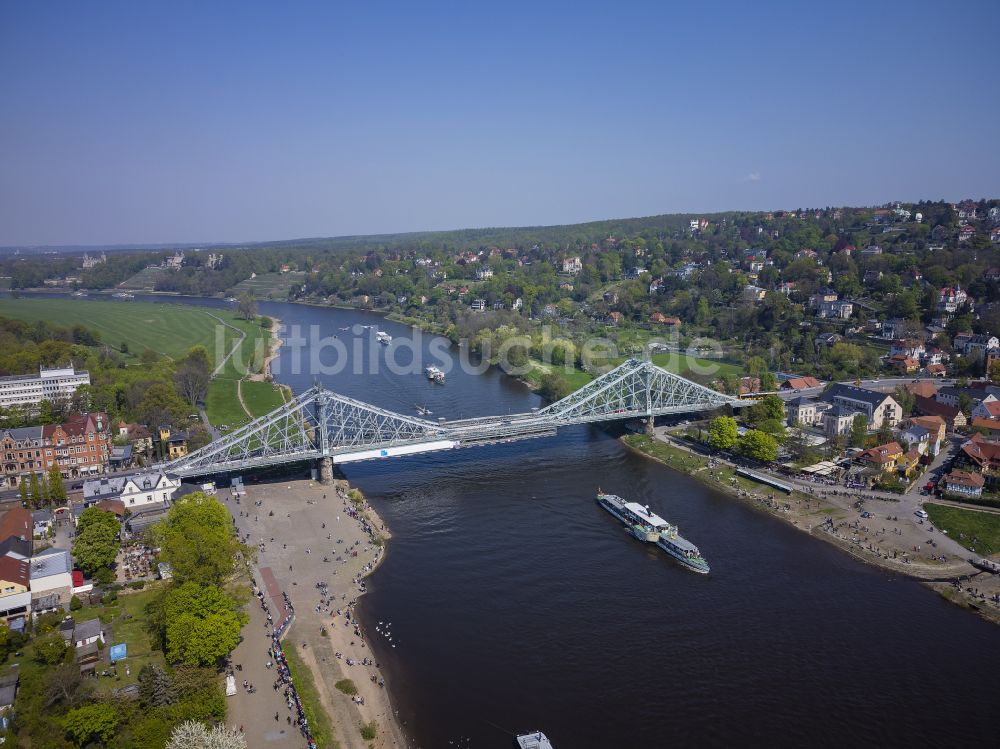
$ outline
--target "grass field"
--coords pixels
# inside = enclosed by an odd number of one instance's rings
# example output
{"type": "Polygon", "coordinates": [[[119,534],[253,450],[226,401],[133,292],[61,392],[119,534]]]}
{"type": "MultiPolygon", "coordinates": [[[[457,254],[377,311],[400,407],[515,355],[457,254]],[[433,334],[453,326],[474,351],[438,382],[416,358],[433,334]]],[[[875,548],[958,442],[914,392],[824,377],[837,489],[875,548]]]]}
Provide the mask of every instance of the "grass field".
{"type": "MultiPolygon", "coordinates": [[[[203,309],[188,306],[139,302],[83,299],[19,298],[15,299],[0,299],[0,316],[32,322],[43,320],[66,327],[82,324],[100,333],[103,342],[115,348],[125,343],[135,357],[147,348],[174,359],[184,356],[190,348],[196,345],[205,345],[211,358],[215,360],[218,321],[203,309]]],[[[236,335],[233,330],[225,329],[222,334],[230,349],[236,335]]],[[[224,319],[231,318],[231,312],[213,313],[224,319]]]]}
{"type": "Polygon", "coordinates": [[[281,390],[271,383],[264,381],[258,381],[246,380],[241,383],[241,390],[244,403],[255,417],[268,413],[284,403],[284,398],[281,390]]]}
{"type": "Polygon", "coordinates": [[[954,540],[978,554],[989,556],[1000,552],[1000,514],[963,509],[955,507],[925,502],[924,507],[935,527],[941,530],[946,530],[954,540]]]}

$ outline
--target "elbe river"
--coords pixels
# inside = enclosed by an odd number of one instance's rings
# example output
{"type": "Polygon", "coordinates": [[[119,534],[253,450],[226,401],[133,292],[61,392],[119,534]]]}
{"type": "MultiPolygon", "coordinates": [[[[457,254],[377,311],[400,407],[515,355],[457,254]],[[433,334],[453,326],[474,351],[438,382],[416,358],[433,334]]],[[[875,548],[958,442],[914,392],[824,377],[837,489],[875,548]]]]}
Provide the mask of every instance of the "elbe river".
{"type": "MultiPolygon", "coordinates": [[[[836,549],[657,463],[633,454],[598,426],[563,429],[556,437],[348,465],[345,476],[365,493],[394,533],[384,563],[370,578],[358,611],[408,734],[417,747],[511,747],[513,733],[543,729],[558,749],[691,746],[974,746],[995,744],[1000,693],[1000,629],[952,605],[910,580],[860,563],[836,549]],[[636,542],[594,501],[598,488],[649,505],[701,548],[713,569],[707,577],[683,569],[659,549],[636,542]],[[377,622],[390,622],[395,649],[374,631],[377,622]]],[[[318,378],[330,390],[414,417],[418,406],[431,409],[430,419],[518,413],[543,404],[521,383],[492,369],[478,376],[451,370],[444,385],[430,383],[421,371],[395,375],[384,366],[366,374],[292,372],[293,347],[283,347],[275,377],[300,393],[318,378]]],[[[412,338],[414,329],[362,312],[260,302],[260,311],[291,325],[316,326],[323,336],[337,335],[351,353],[358,337],[365,357],[388,355],[369,328],[356,335],[354,325],[375,325],[397,339],[412,338]]],[[[218,301],[154,298],[148,301],[226,305],[218,301]]]]}

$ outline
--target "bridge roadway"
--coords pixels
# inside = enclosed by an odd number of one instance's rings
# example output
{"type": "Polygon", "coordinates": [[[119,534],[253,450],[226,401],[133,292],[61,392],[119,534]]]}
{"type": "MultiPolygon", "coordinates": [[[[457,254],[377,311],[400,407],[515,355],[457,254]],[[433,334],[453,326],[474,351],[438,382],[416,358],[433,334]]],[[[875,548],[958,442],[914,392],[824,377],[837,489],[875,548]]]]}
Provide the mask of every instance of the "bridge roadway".
{"type": "Polygon", "coordinates": [[[724,406],[739,408],[750,404],[685,379],[643,360],[630,359],[559,401],[529,413],[434,422],[402,415],[333,393],[317,385],[272,412],[182,458],[165,465],[163,469],[185,478],[244,471],[318,459],[323,480],[332,475],[332,464],[408,455],[555,435],[560,426],[631,419],[651,420],[654,416],[712,410],[724,406]]]}

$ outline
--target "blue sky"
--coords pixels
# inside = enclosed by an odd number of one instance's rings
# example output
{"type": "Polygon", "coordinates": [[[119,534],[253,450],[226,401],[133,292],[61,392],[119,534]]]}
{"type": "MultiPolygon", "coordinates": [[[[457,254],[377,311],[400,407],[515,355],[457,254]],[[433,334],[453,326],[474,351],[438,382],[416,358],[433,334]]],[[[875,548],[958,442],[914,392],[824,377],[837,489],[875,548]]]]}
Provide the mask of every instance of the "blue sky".
{"type": "Polygon", "coordinates": [[[6,2],[0,5],[0,245],[242,241],[483,226],[549,224],[661,213],[870,204],[894,200],[1000,196],[1000,97],[996,92],[1000,4],[993,0],[944,3],[705,2],[517,3],[6,2]]]}

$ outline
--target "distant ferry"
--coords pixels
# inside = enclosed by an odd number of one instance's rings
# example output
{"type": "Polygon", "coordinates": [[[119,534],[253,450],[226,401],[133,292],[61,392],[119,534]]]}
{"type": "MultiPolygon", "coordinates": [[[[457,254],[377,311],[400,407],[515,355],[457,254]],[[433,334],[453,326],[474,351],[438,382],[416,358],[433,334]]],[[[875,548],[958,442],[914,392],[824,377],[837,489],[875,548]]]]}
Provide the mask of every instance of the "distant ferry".
{"type": "Polygon", "coordinates": [[[445,373],[440,369],[433,365],[425,368],[425,372],[429,380],[439,383],[443,383],[445,379],[445,373]]]}
{"type": "Polygon", "coordinates": [[[225,300],[226,302],[233,303],[237,301],[234,297],[227,297],[225,300]]]}
{"type": "Polygon", "coordinates": [[[553,745],[543,732],[539,731],[518,735],[515,739],[515,745],[520,749],[554,749],[553,745]]]}
{"type": "Polygon", "coordinates": [[[74,297],[86,297],[88,296],[87,292],[83,291],[76,291],[72,293],[73,298],[74,297]]]}
{"type": "Polygon", "coordinates": [[[388,345],[392,341],[392,337],[387,333],[383,331],[377,331],[376,336],[378,342],[388,345]]]}
{"type": "Polygon", "coordinates": [[[114,298],[127,299],[131,300],[135,298],[134,295],[126,292],[120,292],[112,295],[114,298]]]}

